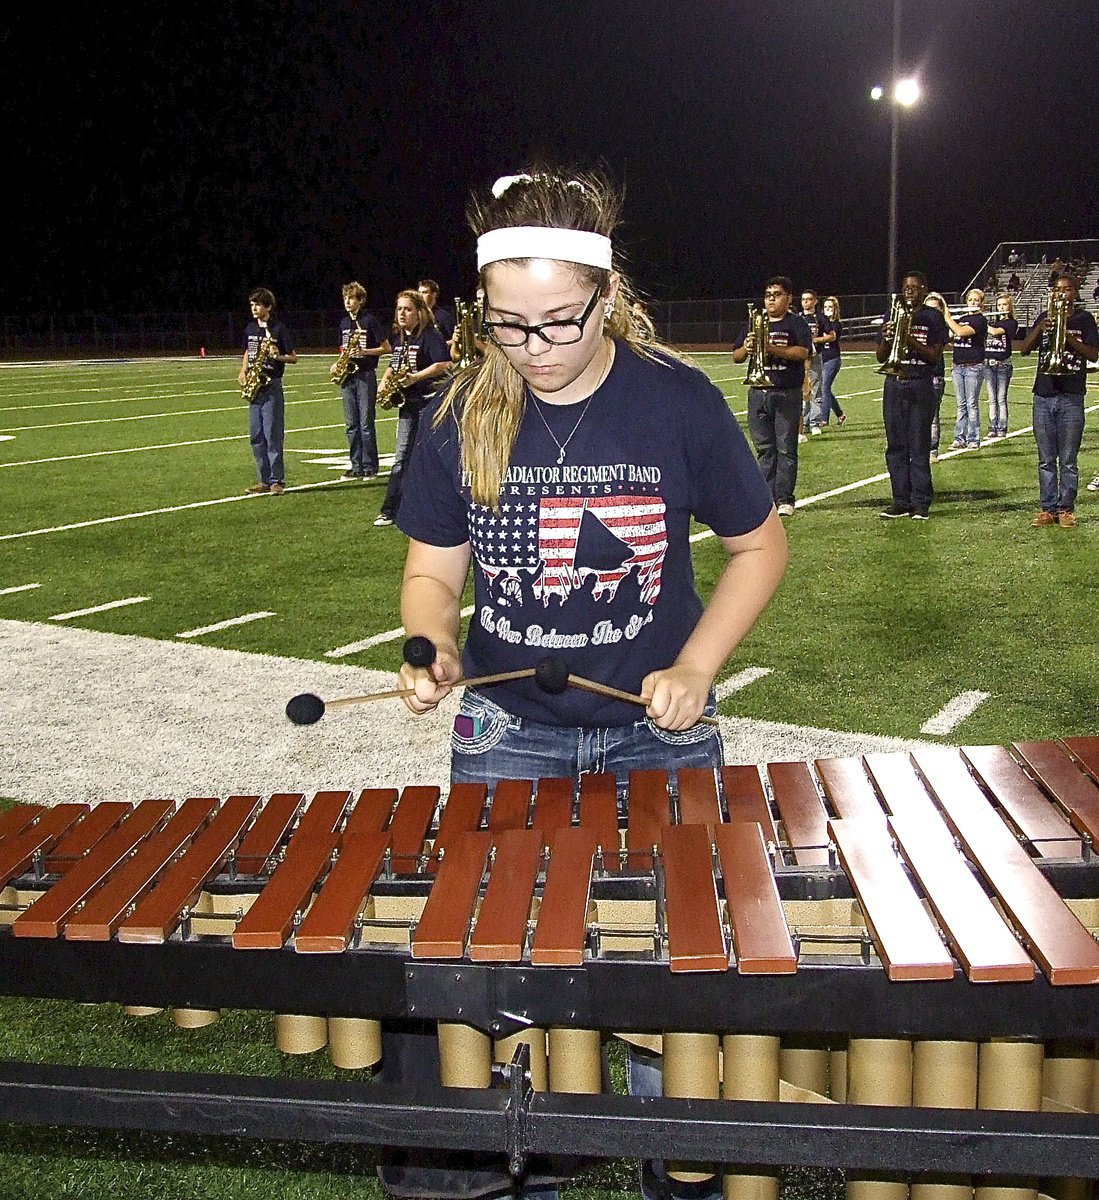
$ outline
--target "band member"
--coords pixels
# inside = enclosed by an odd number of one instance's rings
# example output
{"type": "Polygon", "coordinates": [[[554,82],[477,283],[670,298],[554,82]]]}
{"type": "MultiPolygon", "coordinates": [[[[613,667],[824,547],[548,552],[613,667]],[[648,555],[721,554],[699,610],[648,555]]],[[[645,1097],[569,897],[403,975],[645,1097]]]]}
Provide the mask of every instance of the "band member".
{"type": "Polygon", "coordinates": [[[447,373],[450,367],[449,349],[434,323],[427,303],[418,291],[404,290],[397,296],[390,364],[383,375],[381,386],[382,391],[399,376],[403,398],[399,407],[394,458],[386,493],[379,515],[373,523],[379,527],[391,526],[401,503],[404,473],[412,450],[421,412],[437,386],[435,381],[447,373]]]}
{"type": "Polygon", "coordinates": [[[713,679],[767,604],[786,568],[786,538],[746,441],[720,392],[698,371],[652,341],[634,320],[631,288],[617,267],[614,241],[621,199],[601,178],[534,169],[502,180],[468,207],[485,299],[486,357],[455,382],[422,424],[398,519],[410,541],[400,610],[406,631],[427,636],[438,649],[431,668],[402,667],[401,683],[416,690],[405,702],[415,714],[432,711],[461,677],[534,667],[549,653],[559,654],[570,672],[648,699],[647,708],[573,687],[551,696],[529,678],[464,693],[453,727],[451,777],[457,783],[612,772],[624,791],[631,769],[717,766],[723,758],[718,729],[698,719],[714,709],[713,679]],[[729,556],[706,607],[695,592],[689,545],[692,518],[711,526],[729,556]],[[459,655],[459,610],[472,565],[475,615],[459,655]]]}
{"type": "Polygon", "coordinates": [[[1009,421],[1008,399],[1010,382],[1013,374],[1012,345],[1018,331],[1018,323],[1015,319],[1013,299],[1010,294],[1004,293],[997,298],[997,314],[989,320],[985,344],[985,372],[989,393],[989,414],[987,440],[998,440],[1007,437],[1009,421]]]}
{"type": "MultiPolygon", "coordinates": [[[[343,477],[350,479],[374,478],[378,473],[379,463],[375,424],[377,387],[376,369],[380,355],[390,352],[390,345],[373,315],[362,309],[367,293],[359,282],[351,282],[342,286],[343,301],[346,312],[340,327],[340,349],[344,352],[354,337],[351,359],[352,371],[341,385],[346,430],[349,444],[350,467],[343,477]]],[[[334,375],[339,367],[334,363],[331,370],[334,375]]]]}
{"type": "MultiPolygon", "coordinates": [[[[930,460],[931,464],[937,461],[940,445],[941,427],[940,413],[942,400],[945,392],[945,368],[943,355],[933,367],[932,384],[935,401],[935,409],[932,423],[930,460]]],[[[925,305],[934,309],[940,313],[945,313],[947,307],[945,299],[937,292],[931,290],[925,298],[925,305]]]]}
{"type": "MultiPolygon", "coordinates": [[[[936,405],[932,377],[941,361],[948,334],[943,314],[924,303],[927,292],[927,282],[922,272],[906,273],[902,282],[903,301],[908,310],[908,331],[903,344],[896,374],[886,375],[883,392],[883,416],[887,442],[886,457],[892,492],[892,504],[879,514],[884,518],[912,517],[922,520],[928,519],[933,493],[930,465],[931,431],[936,405]]],[[[882,337],[876,350],[877,361],[884,364],[888,358],[894,330],[891,320],[883,326],[882,337]]]]}
{"type": "Polygon", "coordinates": [[[1056,328],[1049,309],[1041,311],[1018,349],[1027,356],[1037,345],[1040,357],[1033,387],[1033,427],[1037,447],[1040,509],[1031,524],[1037,527],[1059,524],[1063,529],[1076,526],[1074,510],[1079,484],[1077,458],[1083,434],[1087,363],[1099,361],[1099,333],[1094,316],[1078,305],[1079,285],[1074,277],[1062,273],[1054,284],[1052,300],[1068,305],[1060,350],[1063,361],[1054,372],[1050,352],[1057,348],[1056,328]]]}
{"type": "MultiPolygon", "coordinates": [[[[748,426],[763,476],[771,491],[780,516],[793,516],[798,465],[798,437],[806,363],[812,352],[812,335],[805,319],[789,311],[792,295],[792,282],[787,276],[774,276],[765,283],[764,308],[769,324],[767,344],[764,351],[764,363],[770,386],[750,387],[748,395],[748,426]]],[[[753,337],[747,325],[733,346],[732,359],[737,364],[745,362],[753,346],[753,337]]]]}
{"type": "Polygon", "coordinates": [[[966,296],[966,311],[960,320],[955,319],[947,306],[943,306],[943,317],[953,336],[952,350],[953,356],[952,378],[957,404],[957,417],[951,449],[976,449],[980,447],[980,391],[983,380],[987,321],[982,312],[984,293],[980,288],[971,288],[966,296]]]}
{"type": "Polygon", "coordinates": [[[436,325],[442,334],[445,341],[449,342],[455,332],[456,322],[456,316],[447,307],[438,305],[439,285],[433,279],[422,279],[418,285],[418,291],[427,304],[436,325]]]}
{"type": "Polygon", "coordinates": [[[842,425],[846,420],[846,416],[833,391],[833,384],[841,366],[841,339],[842,335],[841,306],[837,296],[827,296],[822,305],[824,319],[830,323],[831,331],[823,335],[821,345],[822,375],[822,425],[828,425],[831,413],[835,413],[838,423],[842,425]]]}
{"type": "Polygon", "coordinates": [[[274,345],[265,350],[264,382],[249,405],[249,435],[259,479],[245,491],[255,494],[282,494],[285,490],[284,448],[285,400],[282,381],[287,363],[293,364],[298,361],[288,332],[282,322],[271,319],[276,299],[268,288],[258,288],[249,294],[251,317],[244,332],[244,351],[237,381],[244,387],[249,367],[254,364],[268,338],[274,345]]]}
{"type": "Polygon", "coordinates": [[[818,435],[822,432],[822,426],[827,423],[827,410],[822,405],[822,382],[823,364],[822,351],[827,336],[831,334],[830,322],[826,323],[822,314],[818,311],[819,297],[813,289],[804,289],[801,295],[801,315],[810,329],[812,342],[811,353],[806,366],[806,378],[803,388],[802,426],[811,434],[818,435]]]}

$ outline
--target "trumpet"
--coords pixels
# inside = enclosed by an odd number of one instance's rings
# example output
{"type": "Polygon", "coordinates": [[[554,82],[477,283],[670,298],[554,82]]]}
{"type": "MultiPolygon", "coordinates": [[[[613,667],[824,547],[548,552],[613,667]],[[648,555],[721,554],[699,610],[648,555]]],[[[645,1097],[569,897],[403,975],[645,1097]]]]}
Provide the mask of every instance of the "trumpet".
{"type": "Polygon", "coordinates": [[[276,342],[267,331],[258,348],[256,356],[246,370],[244,382],[241,388],[241,399],[250,404],[254,402],[259,393],[271,380],[271,363],[277,351],[276,342]]]}
{"type": "Polygon", "coordinates": [[[893,376],[902,376],[905,371],[905,358],[907,347],[907,342],[911,329],[913,306],[900,296],[893,294],[889,321],[892,327],[887,357],[877,369],[876,373],[893,376]]]}
{"type": "Polygon", "coordinates": [[[342,386],[349,378],[359,370],[359,365],[354,358],[355,353],[359,350],[363,331],[356,323],[355,329],[350,331],[347,344],[342,348],[334,366],[332,377],[332,382],[338,386],[342,386]]]}
{"type": "Polygon", "coordinates": [[[1044,358],[1040,363],[1039,368],[1042,373],[1056,376],[1069,374],[1073,371],[1065,352],[1065,339],[1069,320],[1073,305],[1070,297],[1051,289],[1047,309],[1049,324],[1049,345],[1044,358]]]}
{"type": "Polygon", "coordinates": [[[408,399],[405,390],[409,377],[413,372],[410,364],[407,344],[403,343],[398,353],[397,360],[392,369],[392,373],[383,382],[378,392],[377,401],[378,407],[385,409],[399,408],[408,399]]]}
{"type": "Polygon", "coordinates": [[[476,342],[481,333],[480,324],[480,309],[474,304],[468,304],[456,297],[455,302],[455,310],[457,321],[455,336],[458,358],[455,367],[460,370],[470,366],[479,358],[479,351],[476,342]]]}
{"type": "Polygon", "coordinates": [[[749,306],[748,317],[749,335],[752,339],[752,344],[747,361],[747,371],[744,382],[747,386],[757,388],[768,388],[774,386],[772,380],[766,373],[767,345],[769,338],[770,317],[763,309],[757,310],[753,306],[749,306]]]}

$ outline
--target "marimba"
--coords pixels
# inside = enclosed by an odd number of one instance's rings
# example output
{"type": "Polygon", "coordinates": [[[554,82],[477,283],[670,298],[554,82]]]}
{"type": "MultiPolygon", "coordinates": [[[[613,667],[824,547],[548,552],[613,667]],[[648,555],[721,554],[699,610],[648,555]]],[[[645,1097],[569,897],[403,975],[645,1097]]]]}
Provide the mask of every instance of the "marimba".
{"type": "MultiPolygon", "coordinates": [[[[1099,1176],[1091,1045],[1097,1034],[1099,887],[1092,850],[1099,825],[1099,737],[1042,742],[748,767],[635,773],[621,807],[611,778],[498,782],[490,799],[483,787],[376,789],[299,794],[127,804],[19,806],[0,814],[0,976],[8,993],[199,1010],[251,1006],[296,1015],[311,1048],[331,1036],[336,1060],[360,1066],[382,1056],[378,1022],[438,1023],[444,1087],[485,1087],[520,1042],[535,1087],[614,1131],[614,1110],[583,1108],[600,1089],[599,1041],[610,1030],[663,1047],[665,1096],[693,1102],[688,1116],[668,1108],[666,1158],[760,1164],[803,1161],[789,1144],[765,1149],[765,1135],[733,1147],[718,1127],[755,1128],[728,1100],[762,1104],[773,1129],[799,1128],[789,1098],[818,1121],[813,1161],[860,1167],[906,1164],[895,1143],[880,1162],[859,1152],[854,1134],[875,1124],[867,1105],[916,1113],[901,1119],[914,1146],[937,1125],[924,1110],[948,1109],[973,1137],[997,1111],[1013,1110],[986,1157],[922,1151],[921,1167],[1099,1176]],[[1012,1132],[1042,1133],[1051,1150],[1020,1150],[1012,1132]],[[1050,1167],[1069,1133],[1077,1161],[1050,1167]]],[[[617,1140],[598,1134],[572,1143],[580,1153],[637,1153],[625,1126],[617,1140]]],[[[767,1195],[768,1174],[758,1167],[726,1190],[767,1195]]]]}

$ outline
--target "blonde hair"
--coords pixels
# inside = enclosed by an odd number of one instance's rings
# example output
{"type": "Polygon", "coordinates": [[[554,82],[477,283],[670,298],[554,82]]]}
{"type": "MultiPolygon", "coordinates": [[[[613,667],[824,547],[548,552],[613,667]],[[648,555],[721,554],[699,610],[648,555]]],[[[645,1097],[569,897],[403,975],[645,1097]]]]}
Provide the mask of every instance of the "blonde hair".
{"type": "Polygon", "coordinates": [[[356,281],[352,281],[343,285],[342,290],[343,299],[354,298],[358,299],[360,303],[366,299],[366,291],[362,284],[356,281]]]}
{"type": "MultiPolygon", "coordinates": [[[[486,346],[484,357],[464,371],[449,390],[433,421],[436,426],[450,415],[458,427],[462,471],[471,482],[472,502],[496,508],[514,444],[525,412],[526,382],[491,339],[486,346]]],[[[576,229],[611,237],[619,222],[621,195],[601,175],[530,168],[497,195],[473,196],[467,208],[467,221],[476,237],[491,230],[521,226],[576,229]]],[[[611,309],[604,319],[603,334],[620,340],[631,350],[648,357],[659,344],[648,322],[638,317],[633,307],[637,297],[618,265],[616,252],[614,268],[620,279],[611,309]]],[[[581,264],[571,264],[579,282],[607,296],[612,271],[581,264]]],[[[484,288],[487,267],[479,275],[484,288]]]]}
{"type": "Polygon", "coordinates": [[[1012,296],[1008,293],[1002,293],[996,298],[997,306],[1006,301],[1008,307],[1007,312],[1008,316],[1014,318],[1014,304],[1012,296]]]}
{"type": "MultiPolygon", "coordinates": [[[[397,294],[397,302],[403,297],[411,301],[417,312],[417,325],[414,333],[417,337],[427,328],[435,325],[435,321],[430,309],[421,293],[414,289],[404,289],[397,294]]],[[[394,330],[400,331],[400,326],[394,317],[394,330]]]]}
{"type": "Polygon", "coordinates": [[[834,320],[841,320],[841,306],[839,298],[833,295],[829,295],[824,298],[823,304],[832,304],[834,312],[834,320]]]}

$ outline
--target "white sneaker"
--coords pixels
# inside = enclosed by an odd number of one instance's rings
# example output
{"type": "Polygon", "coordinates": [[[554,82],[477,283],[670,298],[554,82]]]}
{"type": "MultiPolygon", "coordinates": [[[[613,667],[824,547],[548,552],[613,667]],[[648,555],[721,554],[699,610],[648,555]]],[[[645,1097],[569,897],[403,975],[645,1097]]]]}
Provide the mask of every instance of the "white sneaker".
{"type": "Polygon", "coordinates": [[[813,436],[818,436],[822,434],[821,428],[817,426],[810,426],[810,434],[813,436]]]}
{"type": "Polygon", "coordinates": [[[373,523],[375,527],[388,527],[394,524],[393,518],[380,514],[374,521],[373,523]]]}
{"type": "Polygon", "coordinates": [[[1086,485],[1086,490],[1093,491],[1091,492],[1099,491],[1099,473],[1097,473],[1093,479],[1086,485]]]}
{"type": "Polygon", "coordinates": [[[798,438],[798,443],[804,443],[808,441],[808,435],[803,433],[799,433],[798,438]]]}
{"type": "Polygon", "coordinates": [[[777,512],[780,517],[792,516],[795,512],[795,508],[794,504],[788,503],[782,503],[777,506],[777,512]]]}

